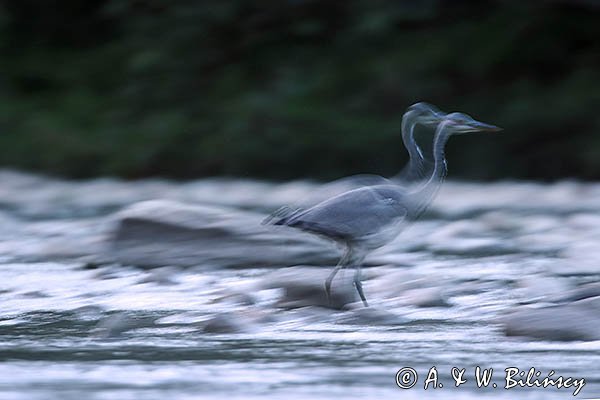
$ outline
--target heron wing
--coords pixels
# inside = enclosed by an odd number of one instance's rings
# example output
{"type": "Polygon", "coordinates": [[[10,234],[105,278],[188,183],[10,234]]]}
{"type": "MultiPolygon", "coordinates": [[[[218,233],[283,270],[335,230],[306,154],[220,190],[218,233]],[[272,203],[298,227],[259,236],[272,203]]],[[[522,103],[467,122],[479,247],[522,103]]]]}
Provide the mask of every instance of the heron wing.
{"type": "Polygon", "coordinates": [[[394,184],[389,179],[380,176],[368,174],[361,174],[339,179],[321,186],[315,190],[311,190],[308,194],[289,206],[285,206],[278,209],[266,218],[263,222],[265,224],[282,225],[295,214],[305,211],[326,200],[352,190],[368,186],[387,185],[394,184]]]}
{"type": "Polygon", "coordinates": [[[407,211],[402,202],[402,194],[401,189],[386,185],[387,186],[371,186],[353,190],[334,197],[292,217],[285,224],[337,239],[352,240],[360,240],[377,234],[391,225],[396,224],[406,216],[407,211]]]}

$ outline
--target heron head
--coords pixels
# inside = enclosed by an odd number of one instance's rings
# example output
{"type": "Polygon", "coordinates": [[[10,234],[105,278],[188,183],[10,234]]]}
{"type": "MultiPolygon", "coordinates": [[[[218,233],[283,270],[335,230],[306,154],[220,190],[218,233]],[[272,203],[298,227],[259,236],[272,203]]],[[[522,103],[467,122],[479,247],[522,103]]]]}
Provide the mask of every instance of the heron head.
{"type": "Polygon", "coordinates": [[[407,113],[413,113],[419,121],[419,123],[430,126],[435,126],[441,122],[447,114],[430,104],[424,102],[420,102],[412,105],[408,108],[407,113]]]}
{"type": "Polygon", "coordinates": [[[459,134],[475,132],[496,132],[502,130],[502,128],[474,120],[473,118],[466,114],[455,112],[446,115],[444,121],[446,125],[451,126],[454,132],[459,134]]]}

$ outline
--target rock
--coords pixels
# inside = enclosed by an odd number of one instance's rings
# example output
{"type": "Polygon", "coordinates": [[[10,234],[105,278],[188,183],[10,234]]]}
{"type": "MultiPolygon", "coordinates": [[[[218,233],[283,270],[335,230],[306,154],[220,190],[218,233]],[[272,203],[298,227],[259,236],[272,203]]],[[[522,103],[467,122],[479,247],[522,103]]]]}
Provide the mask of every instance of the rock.
{"type": "Polygon", "coordinates": [[[124,333],[135,329],[155,327],[155,321],[159,318],[152,316],[131,316],[124,312],[118,312],[118,313],[110,315],[99,321],[94,330],[97,336],[104,338],[108,338],[121,336],[124,333]]]}
{"type": "Polygon", "coordinates": [[[225,302],[242,306],[251,306],[256,304],[257,300],[253,295],[246,293],[236,292],[228,293],[214,300],[220,302],[225,302]]]}
{"type": "Polygon", "coordinates": [[[553,265],[552,272],[558,275],[568,276],[585,275],[596,275],[600,273],[600,248],[598,244],[600,236],[578,240],[572,234],[570,238],[571,241],[559,255],[566,259],[562,262],[553,265]]]}
{"type": "Polygon", "coordinates": [[[213,316],[202,324],[202,331],[206,333],[217,334],[231,334],[252,332],[260,326],[275,322],[273,315],[261,309],[251,307],[231,312],[223,312],[213,316]]]}
{"type": "Polygon", "coordinates": [[[51,297],[50,295],[42,291],[36,290],[32,290],[34,291],[30,291],[22,293],[21,295],[26,298],[30,298],[34,299],[39,298],[47,298],[51,297]]]}
{"type": "Polygon", "coordinates": [[[176,285],[177,283],[173,278],[179,272],[179,268],[171,267],[161,267],[149,271],[147,275],[138,280],[138,283],[142,284],[145,283],[153,283],[159,285],[166,285],[164,286],[172,285],[176,285]]]}
{"type": "Polygon", "coordinates": [[[511,241],[506,238],[501,240],[500,235],[490,229],[490,225],[476,219],[472,218],[447,223],[426,236],[426,245],[432,252],[440,254],[451,254],[475,256],[505,254],[515,252],[515,248],[511,241]]]}
{"type": "Polygon", "coordinates": [[[443,293],[443,289],[440,287],[429,287],[425,288],[412,289],[404,292],[401,295],[405,303],[418,307],[451,307],[443,293]]]}
{"type": "Polygon", "coordinates": [[[231,313],[229,312],[216,315],[207,321],[204,325],[202,330],[206,333],[219,334],[245,333],[249,330],[250,320],[241,316],[237,313],[231,313]]]}
{"type": "Polygon", "coordinates": [[[381,326],[394,326],[406,323],[408,320],[403,317],[387,311],[372,307],[363,307],[361,306],[340,314],[336,321],[338,324],[358,325],[381,326]]]}
{"type": "Polygon", "coordinates": [[[478,256],[483,256],[500,255],[514,253],[516,252],[515,247],[504,241],[494,238],[460,238],[447,238],[443,241],[433,242],[429,245],[429,248],[433,253],[445,255],[478,256]]]}
{"type": "Polygon", "coordinates": [[[148,267],[153,267],[169,265],[178,266],[214,265],[229,267],[281,266],[298,264],[319,265],[335,263],[340,256],[334,244],[309,234],[291,228],[260,225],[264,217],[260,214],[227,208],[210,206],[188,205],[171,201],[155,200],[135,204],[116,214],[117,226],[111,241],[114,256],[119,263],[148,267]]]}
{"type": "Polygon", "coordinates": [[[283,295],[277,305],[283,308],[295,308],[311,306],[318,306],[336,309],[342,309],[347,305],[358,301],[358,295],[354,286],[352,283],[353,271],[347,272],[340,271],[332,283],[331,290],[331,302],[328,302],[325,290],[325,280],[331,272],[333,268],[323,268],[293,267],[279,270],[265,276],[264,279],[263,288],[283,288],[283,295]]]}
{"type": "Polygon", "coordinates": [[[526,336],[546,340],[564,341],[587,340],[600,340],[600,297],[595,297],[567,304],[540,308],[521,308],[501,319],[504,326],[504,331],[507,336],[526,336]]]}
{"type": "Polygon", "coordinates": [[[600,315],[600,295],[598,295],[594,297],[589,297],[581,300],[574,303],[580,307],[585,308],[597,313],[596,316],[600,315]]]}
{"type": "Polygon", "coordinates": [[[595,297],[600,299],[600,282],[595,282],[583,285],[555,296],[554,300],[559,301],[567,301],[571,302],[595,297]]]}
{"type": "MultiPolygon", "coordinates": [[[[100,219],[72,220],[55,219],[43,221],[20,221],[15,227],[8,224],[0,229],[0,254],[2,258],[18,261],[36,261],[45,262],[50,260],[83,259],[100,264],[111,262],[104,257],[98,256],[105,251],[105,240],[108,230],[105,221],[100,219]]],[[[0,216],[0,226],[5,222],[0,216]]]]}
{"type": "Polygon", "coordinates": [[[412,269],[408,270],[399,270],[378,268],[384,273],[376,276],[369,284],[367,288],[376,293],[377,297],[383,299],[394,300],[394,304],[402,305],[410,305],[418,307],[448,307],[452,306],[447,302],[446,288],[451,285],[443,278],[432,279],[426,273],[416,272],[412,269]]]}
{"type": "Polygon", "coordinates": [[[567,280],[555,277],[546,277],[537,275],[533,276],[529,275],[522,278],[517,281],[517,285],[525,298],[521,301],[536,302],[543,299],[546,300],[556,296],[557,293],[566,293],[570,288],[567,280]]]}
{"type": "Polygon", "coordinates": [[[96,321],[100,320],[103,316],[105,312],[104,308],[96,305],[87,305],[81,306],[70,310],[76,317],[78,320],[89,321],[96,321]]]}

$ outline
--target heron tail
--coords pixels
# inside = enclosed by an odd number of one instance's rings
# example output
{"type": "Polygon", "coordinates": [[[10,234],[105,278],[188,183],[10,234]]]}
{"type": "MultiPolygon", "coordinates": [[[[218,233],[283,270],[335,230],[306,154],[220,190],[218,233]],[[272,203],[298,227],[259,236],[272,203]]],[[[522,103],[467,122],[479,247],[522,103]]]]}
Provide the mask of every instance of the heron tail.
{"type": "Polygon", "coordinates": [[[301,209],[293,209],[287,206],[283,206],[267,217],[262,221],[262,225],[284,225],[288,222],[290,218],[297,214],[301,209]]]}

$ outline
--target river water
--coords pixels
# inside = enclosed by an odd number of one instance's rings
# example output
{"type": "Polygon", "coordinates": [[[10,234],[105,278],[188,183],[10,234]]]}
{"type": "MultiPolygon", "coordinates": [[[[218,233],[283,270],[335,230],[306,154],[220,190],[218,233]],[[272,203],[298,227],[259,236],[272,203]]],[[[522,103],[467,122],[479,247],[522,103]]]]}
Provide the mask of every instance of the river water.
{"type": "MultiPolygon", "coordinates": [[[[447,182],[427,214],[401,234],[395,242],[369,256],[364,272],[364,288],[371,305],[367,310],[358,301],[338,310],[290,299],[293,288],[311,284],[319,289],[331,266],[292,258],[278,266],[243,265],[244,255],[227,248],[227,236],[221,238],[223,260],[239,257],[236,267],[198,259],[196,265],[166,265],[157,268],[127,263],[112,254],[119,212],[143,200],[163,199],[188,205],[211,205],[263,215],[316,189],[315,184],[304,182],[276,184],[243,180],[203,180],[181,183],[158,180],[127,182],[110,179],[70,182],[11,171],[0,171],[0,399],[162,399],[343,398],[559,399],[600,397],[600,341],[593,331],[590,338],[507,335],[506,315],[521,308],[536,309],[578,300],[584,288],[596,305],[600,292],[593,293],[600,277],[600,184],[571,182],[549,184],[510,182],[486,184],[447,182]],[[569,388],[546,387],[506,388],[506,369],[512,367],[525,372],[534,367],[538,379],[567,377],[586,382],[575,397],[573,380],[569,388]],[[411,389],[400,389],[395,378],[401,368],[414,368],[419,380],[411,389]],[[488,387],[477,388],[475,367],[494,370],[488,387]],[[464,369],[466,382],[455,388],[452,368],[464,369]]],[[[565,317],[562,330],[577,329],[576,325],[556,307],[558,324],[565,317]]],[[[586,320],[597,321],[593,311],[586,320]]],[[[276,247],[287,248],[284,239],[276,247]]]]}

